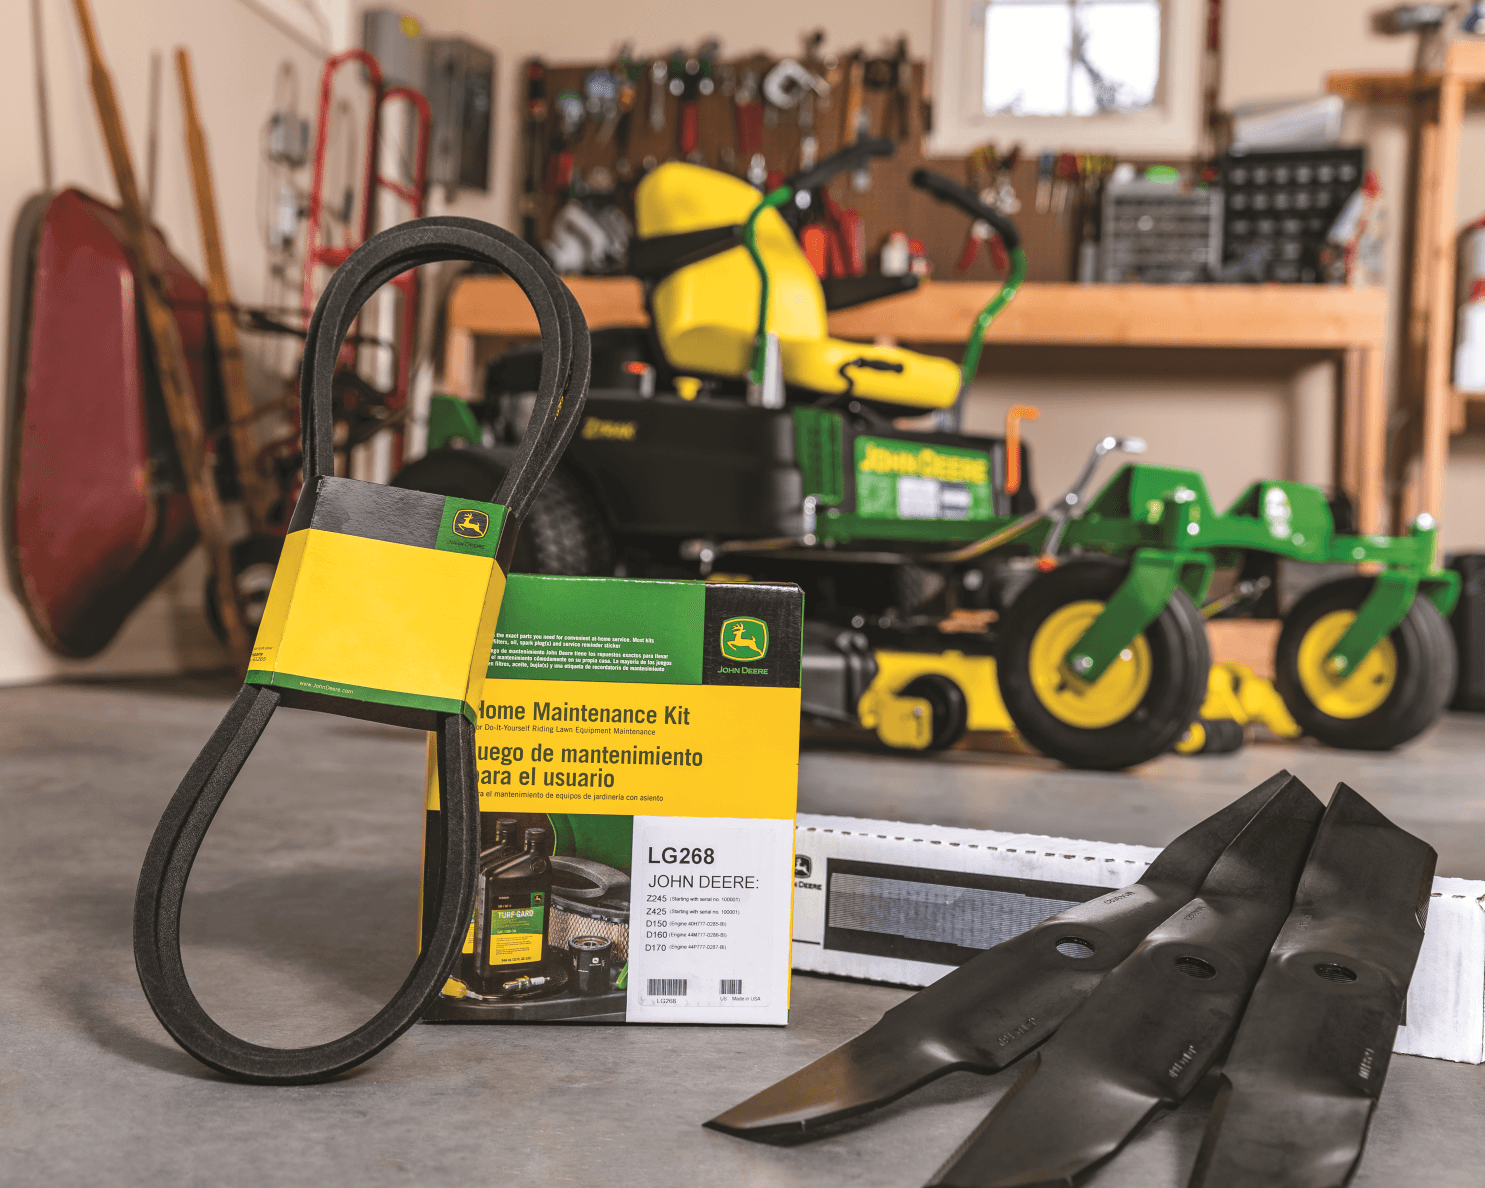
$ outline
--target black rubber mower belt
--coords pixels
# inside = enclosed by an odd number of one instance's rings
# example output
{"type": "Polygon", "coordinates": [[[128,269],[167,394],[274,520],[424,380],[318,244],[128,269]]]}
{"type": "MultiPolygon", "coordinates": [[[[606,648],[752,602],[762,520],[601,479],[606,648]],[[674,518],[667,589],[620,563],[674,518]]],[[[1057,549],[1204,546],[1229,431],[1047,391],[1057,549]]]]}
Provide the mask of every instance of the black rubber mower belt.
{"type": "MultiPolygon", "coordinates": [[[[479,821],[473,725],[460,714],[439,714],[436,730],[438,775],[443,799],[442,836],[429,842],[442,850],[442,880],[427,907],[435,922],[410,973],[392,999],[368,1022],[335,1041],[299,1049],[281,1049],[250,1043],[226,1031],[205,1012],[189,986],[179,948],[181,907],[192,864],[214,816],[280,701],[272,687],[246,684],[183,779],[155,831],[142,868],[134,912],[134,957],[145,994],[161,1024],[182,1047],[206,1065],[238,1080],[288,1085],[323,1080],[355,1066],[387,1046],[423,1014],[458,956],[469,925],[479,852],[479,821]]],[[[300,378],[305,487],[335,471],[330,385],[342,343],[360,307],[382,286],[408,269],[444,260],[466,260],[497,267],[517,281],[535,311],[541,331],[543,357],[538,392],[528,432],[493,501],[504,505],[516,531],[578,425],[590,377],[589,331],[579,307],[540,253],[509,232],[475,220],[447,217],[418,220],[377,234],[351,255],[330,279],[310,322],[300,378]]]]}

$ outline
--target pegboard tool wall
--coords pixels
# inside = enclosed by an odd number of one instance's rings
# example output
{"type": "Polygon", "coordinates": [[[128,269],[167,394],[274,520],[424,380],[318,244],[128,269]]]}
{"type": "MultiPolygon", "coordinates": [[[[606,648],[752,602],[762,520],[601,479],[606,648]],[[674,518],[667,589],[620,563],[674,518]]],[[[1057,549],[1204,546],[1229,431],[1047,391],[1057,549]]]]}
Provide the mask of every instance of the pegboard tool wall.
{"type": "MultiPolygon", "coordinates": [[[[985,249],[964,273],[954,271],[971,224],[965,215],[910,186],[911,173],[924,166],[963,183],[969,182],[966,157],[924,157],[922,150],[928,112],[925,64],[913,61],[906,135],[899,127],[897,92],[863,87],[860,110],[870,113],[873,134],[891,136],[899,143],[895,157],[872,162],[870,189],[857,193],[849,177],[838,178],[830,187],[831,196],[844,207],[859,210],[864,224],[868,273],[877,271],[877,254],[887,234],[898,227],[924,242],[937,279],[988,281],[1002,279],[985,249]]],[[[626,144],[617,130],[607,144],[599,144],[599,124],[587,119],[570,144],[574,167],[584,175],[598,166],[614,172],[620,158],[627,158],[633,170],[629,186],[641,177],[646,157],[661,162],[684,159],[677,143],[681,100],[667,91],[663,95],[665,123],[658,133],[648,124],[654,85],[647,70],[638,83],[626,144]]],[[[1010,179],[1023,206],[1013,217],[1021,229],[1028,256],[1028,280],[1065,281],[1073,279],[1081,215],[1076,192],[1069,194],[1063,213],[1036,213],[1037,155],[1044,146],[1026,144],[1010,179]]],[[[705,166],[722,169],[723,148],[731,148],[735,162],[729,171],[741,176],[748,166],[739,147],[734,101],[718,86],[711,95],[697,97],[698,142],[705,166]]],[[[565,91],[581,94],[588,74],[609,64],[545,65],[547,115],[544,127],[547,164],[562,147],[555,98],[565,91]]],[[[799,170],[801,134],[797,108],[777,111],[777,120],[763,126],[763,149],[768,169],[787,175],[799,170]]],[[[846,84],[832,87],[828,100],[816,102],[814,121],[821,159],[842,146],[846,113],[846,84]]],[[[550,189],[550,169],[537,208],[538,236],[545,238],[566,195],[550,189]]],[[[776,59],[756,56],[717,63],[731,67],[736,80],[753,70],[761,79],[776,59]]],[[[530,150],[526,130],[519,149],[518,172],[525,167],[530,150]]]]}

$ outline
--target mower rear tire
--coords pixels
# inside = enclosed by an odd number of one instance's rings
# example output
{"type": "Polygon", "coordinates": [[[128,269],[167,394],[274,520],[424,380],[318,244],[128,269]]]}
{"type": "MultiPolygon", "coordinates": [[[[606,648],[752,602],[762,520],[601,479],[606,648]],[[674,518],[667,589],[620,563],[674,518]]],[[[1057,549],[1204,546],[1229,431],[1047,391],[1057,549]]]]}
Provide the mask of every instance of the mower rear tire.
{"type": "Polygon", "coordinates": [[[1374,584],[1370,577],[1356,576],[1324,584],[1304,594],[1285,618],[1275,655],[1275,685],[1293,718],[1307,734],[1332,747],[1360,750],[1389,750],[1416,737],[1441,715],[1451,694],[1457,669],[1457,654],[1449,625],[1427,596],[1417,595],[1402,621],[1343,680],[1327,670],[1326,656],[1344,634],[1374,584]]]}
{"type": "Polygon", "coordinates": [[[1097,681],[1087,685],[1066,671],[1061,659],[1097,616],[1128,573],[1128,562],[1117,558],[1093,556],[1076,559],[1037,577],[1017,598],[1001,619],[996,659],[999,686],[1005,706],[1022,736],[1044,754],[1078,769],[1119,770],[1146,762],[1169,751],[1198,715],[1207,687],[1210,655],[1203,618],[1184,591],[1178,588],[1157,616],[1097,681]]]}

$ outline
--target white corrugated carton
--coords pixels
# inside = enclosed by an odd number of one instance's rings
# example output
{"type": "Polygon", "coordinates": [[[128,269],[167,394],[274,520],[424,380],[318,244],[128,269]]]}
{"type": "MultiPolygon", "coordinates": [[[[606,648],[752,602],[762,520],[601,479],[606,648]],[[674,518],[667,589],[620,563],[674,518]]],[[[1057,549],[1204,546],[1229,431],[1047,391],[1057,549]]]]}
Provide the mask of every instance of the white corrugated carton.
{"type": "MultiPolygon", "coordinates": [[[[924,987],[981,950],[1019,933],[1066,908],[1137,880],[1160,850],[1152,847],[803,814],[797,820],[792,961],[795,970],[924,987]]],[[[1438,877],[1434,883],[1425,938],[1394,1049],[1399,1052],[1471,1063],[1485,1062],[1485,882],[1438,877]]]]}

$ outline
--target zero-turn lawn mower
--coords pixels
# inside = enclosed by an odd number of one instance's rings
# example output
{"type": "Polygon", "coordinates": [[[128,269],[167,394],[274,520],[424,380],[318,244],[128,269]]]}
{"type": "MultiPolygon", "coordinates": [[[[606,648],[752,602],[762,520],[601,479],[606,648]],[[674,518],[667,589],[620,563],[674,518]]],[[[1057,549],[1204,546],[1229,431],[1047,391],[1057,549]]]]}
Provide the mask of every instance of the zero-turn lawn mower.
{"type": "MultiPolygon", "coordinates": [[[[1070,490],[1039,507],[1015,416],[1001,438],[960,433],[960,414],[990,320],[1014,295],[1026,268],[1015,224],[950,179],[919,169],[912,183],[995,229],[1012,256],[1008,279],[971,328],[961,364],[904,349],[830,338],[826,310],[908,289],[912,279],[864,278],[821,285],[782,214],[843,172],[892,151],[890,141],[867,140],[842,150],[762,196],[742,179],[682,162],[662,164],[636,188],[631,270],[645,280],[651,327],[594,332],[594,382],[584,423],[521,531],[515,568],[551,573],[794,580],[806,590],[804,710],[813,720],[871,726],[892,746],[936,750],[1003,714],[1040,751],[1074,766],[1116,770],[1167,752],[1197,719],[1208,692],[1209,650],[1200,610],[1216,573],[1257,554],[1308,562],[1348,562],[1377,571],[1317,587],[1288,612],[1276,655],[1277,687],[1296,722],[1322,742],[1345,747],[1388,748],[1415,736],[1438,716],[1450,691],[1454,655],[1445,618],[1458,595],[1458,576],[1437,567],[1435,525],[1422,516],[1403,537],[1339,535],[1323,492],[1304,483],[1257,481],[1220,513],[1194,470],[1126,464],[1090,499],[1085,494],[1104,455],[1144,451],[1137,438],[1102,438],[1070,490]],[[902,428],[906,418],[927,418],[930,428],[902,428]]],[[[520,347],[491,362],[481,405],[443,410],[445,440],[393,480],[400,486],[482,498],[494,489],[525,427],[541,359],[538,348],[520,347]]]]}

